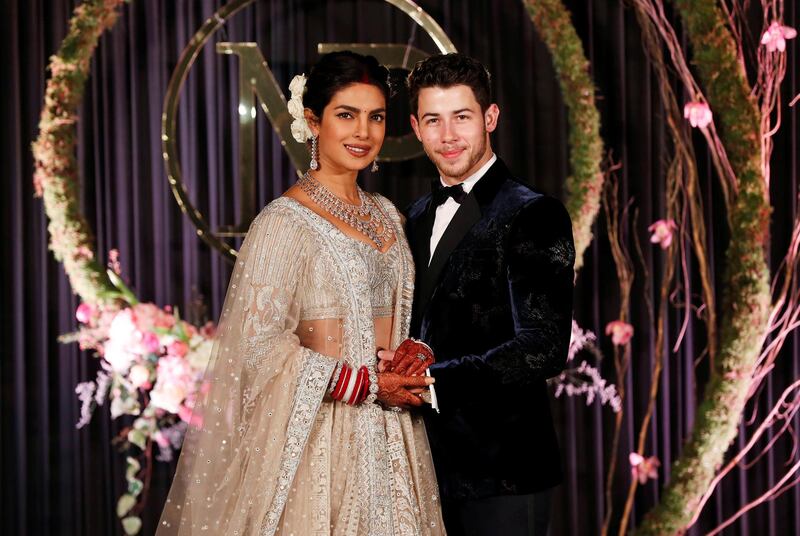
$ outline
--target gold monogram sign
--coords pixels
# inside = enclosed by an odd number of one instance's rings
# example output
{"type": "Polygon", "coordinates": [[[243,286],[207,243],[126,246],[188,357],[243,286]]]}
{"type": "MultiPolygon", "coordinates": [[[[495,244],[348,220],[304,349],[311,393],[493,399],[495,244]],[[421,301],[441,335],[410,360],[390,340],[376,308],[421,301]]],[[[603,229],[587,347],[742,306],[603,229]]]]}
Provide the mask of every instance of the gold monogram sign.
{"type": "MultiPolygon", "coordinates": [[[[239,151],[238,160],[240,183],[240,210],[237,221],[214,231],[210,227],[206,218],[192,203],[182,178],[176,140],[178,102],[182,87],[200,51],[214,34],[233,16],[256,0],[233,0],[221,8],[201,26],[184,50],[168,85],[162,118],[162,146],[169,184],[179,206],[195,225],[198,236],[231,260],[235,259],[237,252],[224,239],[243,235],[256,214],[256,119],[259,107],[265,114],[298,173],[302,172],[307,168],[308,154],[304,144],[296,143],[292,137],[290,127],[292,118],[288,111],[287,100],[256,43],[221,42],[215,47],[218,53],[237,56],[239,66],[239,100],[238,107],[239,129],[239,151]]],[[[388,68],[406,68],[429,54],[404,44],[322,43],[317,46],[320,53],[346,49],[365,54],[372,54],[388,68]]],[[[384,0],[405,13],[428,34],[442,53],[455,52],[455,48],[439,24],[411,0],[384,0]]],[[[404,136],[387,137],[379,157],[380,161],[398,161],[414,158],[422,154],[421,148],[412,133],[404,136]]]]}

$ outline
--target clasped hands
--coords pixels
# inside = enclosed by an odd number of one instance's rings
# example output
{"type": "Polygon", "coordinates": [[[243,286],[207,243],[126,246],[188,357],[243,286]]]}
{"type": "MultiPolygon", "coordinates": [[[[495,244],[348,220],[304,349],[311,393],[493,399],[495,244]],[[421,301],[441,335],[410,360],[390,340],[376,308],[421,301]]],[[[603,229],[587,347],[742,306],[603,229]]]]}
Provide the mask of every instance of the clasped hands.
{"type": "Polygon", "coordinates": [[[378,353],[378,390],[377,399],[388,406],[406,408],[410,406],[420,406],[424,403],[420,396],[435,380],[431,377],[425,376],[425,371],[435,361],[432,350],[425,344],[412,339],[405,339],[395,351],[381,349],[378,353]]]}

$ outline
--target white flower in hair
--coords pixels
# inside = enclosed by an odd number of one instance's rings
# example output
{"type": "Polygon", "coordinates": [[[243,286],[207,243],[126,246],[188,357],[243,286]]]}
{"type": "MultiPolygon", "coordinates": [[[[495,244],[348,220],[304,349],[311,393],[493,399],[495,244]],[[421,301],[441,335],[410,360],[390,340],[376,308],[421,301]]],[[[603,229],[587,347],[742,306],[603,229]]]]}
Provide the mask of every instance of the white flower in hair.
{"type": "Polygon", "coordinates": [[[288,103],[288,108],[289,112],[294,118],[298,118],[304,115],[304,107],[302,101],[298,98],[291,98],[288,103]]]}
{"type": "Polygon", "coordinates": [[[293,138],[298,142],[302,143],[309,139],[313,137],[313,135],[308,128],[304,119],[295,119],[291,125],[291,130],[293,138]]]}
{"type": "Polygon", "coordinates": [[[304,74],[300,74],[295,76],[290,83],[289,88],[292,98],[297,97],[301,99],[304,91],[307,80],[304,74]]]}
{"type": "Polygon", "coordinates": [[[291,129],[292,135],[297,142],[303,143],[314,137],[310,129],[304,115],[304,106],[302,100],[303,95],[307,78],[302,74],[294,77],[289,86],[291,97],[288,103],[288,110],[290,114],[294,119],[291,125],[291,129]]]}

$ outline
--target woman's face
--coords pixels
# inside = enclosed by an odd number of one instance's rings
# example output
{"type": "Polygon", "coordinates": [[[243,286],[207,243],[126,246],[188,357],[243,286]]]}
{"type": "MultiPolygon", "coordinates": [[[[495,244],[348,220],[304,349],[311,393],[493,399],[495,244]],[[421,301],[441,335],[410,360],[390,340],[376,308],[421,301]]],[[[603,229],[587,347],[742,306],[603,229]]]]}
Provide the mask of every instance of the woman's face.
{"type": "Polygon", "coordinates": [[[323,170],[333,172],[359,171],[375,160],[383,143],[385,135],[386,101],[380,89],[370,84],[354,83],[336,92],[324,110],[320,122],[315,121],[310,111],[306,109],[306,116],[312,131],[318,138],[319,161],[323,170]]]}

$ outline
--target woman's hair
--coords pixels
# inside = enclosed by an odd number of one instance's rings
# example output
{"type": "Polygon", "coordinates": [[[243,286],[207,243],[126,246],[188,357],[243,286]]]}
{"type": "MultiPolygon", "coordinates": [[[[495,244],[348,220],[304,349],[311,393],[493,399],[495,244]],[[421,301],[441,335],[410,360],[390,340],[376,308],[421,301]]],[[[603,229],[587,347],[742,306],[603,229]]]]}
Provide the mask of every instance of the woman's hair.
{"type": "Polygon", "coordinates": [[[326,54],[313,66],[307,79],[306,88],[303,98],[303,106],[310,109],[317,118],[321,119],[324,109],[337,92],[353,84],[358,83],[369,84],[379,88],[388,102],[390,95],[389,71],[379,63],[377,59],[370,55],[363,55],[349,51],[338,51],[326,54]]]}

